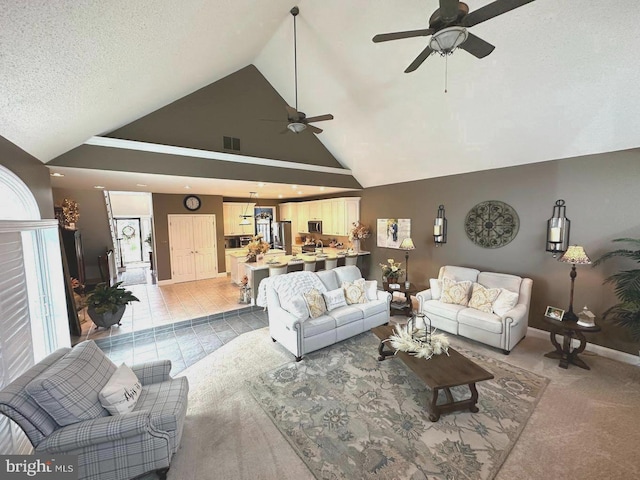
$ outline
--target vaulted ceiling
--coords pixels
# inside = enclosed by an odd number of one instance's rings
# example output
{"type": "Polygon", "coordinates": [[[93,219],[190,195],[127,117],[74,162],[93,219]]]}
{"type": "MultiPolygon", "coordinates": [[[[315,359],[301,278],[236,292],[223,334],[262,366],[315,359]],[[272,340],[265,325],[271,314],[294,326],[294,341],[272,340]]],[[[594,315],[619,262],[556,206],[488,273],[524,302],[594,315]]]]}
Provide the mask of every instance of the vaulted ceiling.
{"type": "MultiPolygon", "coordinates": [[[[298,106],[310,116],[332,112],[336,119],[319,124],[325,131],[317,137],[326,148],[365,187],[630,148],[640,146],[640,91],[635,82],[639,78],[637,18],[628,1],[616,0],[538,0],[472,28],[472,32],[496,46],[494,53],[480,60],[460,49],[447,59],[434,55],[411,74],[402,73],[429,41],[424,37],[374,44],[370,38],[379,33],[426,28],[430,14],[438,7],[438,0],[300,0],[298,22],[298,106]],[[446,70],[449,93],[444,92],[446,70]]],[[[139,1],[135,0],[31,2],[4,0],[0,15],[0,134],[45,163],[85,143],[88,139],[109,133],[253,63],[286,103],[294,105],[292,6],[291,0],[252,1],[248,0],[139,1]]],[[[471,12],[491,2],[487,0],[467,0],[471,12]]]]}

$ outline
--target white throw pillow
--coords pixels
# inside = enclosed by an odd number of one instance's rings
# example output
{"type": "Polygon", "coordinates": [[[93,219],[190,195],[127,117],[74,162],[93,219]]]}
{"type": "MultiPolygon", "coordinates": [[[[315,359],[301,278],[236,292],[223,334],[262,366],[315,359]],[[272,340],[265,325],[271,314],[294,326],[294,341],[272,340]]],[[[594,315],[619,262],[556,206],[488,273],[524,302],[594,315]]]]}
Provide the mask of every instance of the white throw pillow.
{"type": "Polygon", "coordinates": [[[365,294],[368,301],[372,301],[377,300],[377,280],[371,280],[369,281],[365,281],[365,294]]]}
{"type": "Polygon", "coordinates": [[[486,313],[492,313],[493,304],[501,292],[501,288],[487,288],[478,283],[474,283],[473,286],[472,296],[469,302],[469,307],[479,310],[486,313]]]}
{"type": "Polygon", "coordinates": [[[108,410],[111,415],[125,414],[132,411],[136,404],[142,390],[142,386],[139,380],[131,368],[124,364],[120,365],[104,387],[99,393],[99,399],[103,407],[108,410]]]}
{"type": "Polygon", "coordinates": [[[344,291],[346,301],[348,305],[355,304],[361,304],[367,302],[367,298],[365,292],[365,280],[361,278],[351,282],[342,282],[342,287],[344,291]]]}
{"type": "Polygon", "coordinates": [[[498,297],[493,304],[493,312],[500,317],[504,316],[507,312],[517,305],[519,297],[519,294],[505,289],[501,289],[501,292],[498,297]]]}
{"type": "Polygon", "coordinates": [[[322,315],[327,311],[326,305],[323,297],[321,293],[316,289],[312,289],[302,294],[307,307],[311,318],[317,318],[322,315]]]}
{"type": "Polygon", "coordinates": [[[323,293],[328,312],[335,309],[343,306],[347,306],[346,300],[345,298],[343,288],[333,290],[323,293]]]}
{"type": "Polygon", "coordinates": [[[442,294],[440,300],[442,303],[455,304],[464,306],[468,305],[469,295],[472,285],[472,281],[466,281],[456,282],[447,278],[442,278],[443,285],[442,294]]]}
{"type": "Polygon", "coordinates": [[[433,300],[439,300],[441,296],[442,288],[442,280],[434,279],[429,279],[431,294],[433,300]]]}

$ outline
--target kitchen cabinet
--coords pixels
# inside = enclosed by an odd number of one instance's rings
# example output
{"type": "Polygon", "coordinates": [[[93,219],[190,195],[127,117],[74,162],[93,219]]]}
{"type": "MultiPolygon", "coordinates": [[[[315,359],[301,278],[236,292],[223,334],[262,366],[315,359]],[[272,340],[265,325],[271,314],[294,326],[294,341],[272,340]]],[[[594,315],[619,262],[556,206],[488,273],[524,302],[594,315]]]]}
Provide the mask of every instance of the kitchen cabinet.
{"type": "Polygon", "coordinates": [[[283,221],[292,221],[292,217],[293,203],[283,203],[279,205],[280,220],[283,221]]]}
{"type": "Polygon", "coordinates": [[[345,216],[344,226],[345,225],[344,235],[349,236],[349,231],[353,228],[353,224],[359,221],[360,217],[360,198],[354,197],[350,198],[344,198],[345,216]]]}
{"type": "Polygon", "coordinates": [[[307,202],[290,203],[282,210],[283,204],[281,204],[281,215],[285,215],[289,214],[296,220],[292,222],[292,231],[300,233],[308,233],[308,220],[321,220],[323,225],[323,231],[322,235],[341,236],[348,236],[353,224],[359,220],[360,206],[360,197],[347,197],[307,202]]]}
{"type": "Polygon", "coordinates": [[[253,236],[255,232],[255,220],[253,212],[256,203],[243,203],[223,202],[223,212],[224,236],[240,235],[249,235],[253,236]],[[249,225],[244,226],[240,224],[245,211],[247,216],[248,214],[249,225]]]}
{"type": "Polygon", "coordinates": [[[309,202],[300,202],[297,206],[297,220],[298,218],[297,232],[302,233],[308,233],[308,222],[310,218],[310,209],[309,202]]]}
{"type": "Polygon", "coordinates": [[[308,219],[311,220],[321,220],[322,216],[322,203],[325,201],[313,201],[309,202],[304,202],[309,205],[309,215],[308,219]]]}

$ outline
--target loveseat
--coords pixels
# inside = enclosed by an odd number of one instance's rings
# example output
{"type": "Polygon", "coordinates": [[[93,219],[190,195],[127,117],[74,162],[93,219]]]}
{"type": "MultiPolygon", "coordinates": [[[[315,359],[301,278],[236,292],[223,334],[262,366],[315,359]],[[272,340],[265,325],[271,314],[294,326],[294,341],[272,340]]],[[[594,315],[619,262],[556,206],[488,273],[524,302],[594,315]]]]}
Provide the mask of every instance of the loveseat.
{"type": "Polygon", "coordinates": [[[270,277],[266,283],[266,295],[270,334],[274,342],[278,342],[295,356],[298,362],[306,354],[333,344],[388,322],[390,310],[391,295],[387,292],[377,290],[377,281],[364,281],[357,266],[344,266],[317,272],[296,272],[270,277]],[[341,301],[341,291],[345,301],[341,301]],[[319,292],[321,297],[312,292],[319,292]]]}
{"type": "Polygon", "coordinates": [[[437,279],[430,279],[430,288],[417,294],[419,313],[424,314],[429,318],[432,326],[440,330],[465,337],[503,350],[504,354],[509,354],[516,344],[526,335],[531,297],[532,279],[508,274],[484,272],[471,268],[455,266],[442,266],[437,279]]]}
{"type": "Polygon", "coordinates": [[[111,362],[93,341],[85,341],[71,349],[65,348],[57,350],[29,369],[0,391],[0,411],[21,426],[34,448],[35,454],[78,455],[78,479],[112,480],[129,479],[155,470],[161,479],[165,478],[172,456],[179,449],[187,407],[188,381],[183,377],[174,379],[169,376],[171,364],[168,360],[155,361],[131,367],[135,387],[130,389],[123,383],[116,385],[111,404],[104,398],[105,387],[116,371],[123,371],[111,362]],[[111,408],[126,408],[130,412],[112,415],[104,406],[105,402],[111,408]]]}

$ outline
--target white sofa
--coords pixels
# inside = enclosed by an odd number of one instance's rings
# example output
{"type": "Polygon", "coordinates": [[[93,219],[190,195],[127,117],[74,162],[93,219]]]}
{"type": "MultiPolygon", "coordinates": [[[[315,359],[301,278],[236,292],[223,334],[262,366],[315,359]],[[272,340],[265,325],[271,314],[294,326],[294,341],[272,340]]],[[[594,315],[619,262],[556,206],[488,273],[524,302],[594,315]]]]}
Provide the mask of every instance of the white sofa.
{"type": "Polygon", "coordinates": [[[416,295],[419,306],[419,312],[425,314],[431,321],[431,325],[443,331],[462,336],[501,349],[507,355],[521,339],[526,335],[531,297],[532,279],[508,274],[485,272],[470,268],[455,266],[442,266],[437,279],[430,279],[430,289],[420,292],[416,295]],[[494,312],[485,312],[466,306],[441,302],[440,288],[443,277],[457,282],[464,281],[476,282],[487,288],[499,288],[518,294],[516,305],[499,315],[494,312]]]}
{"type": "Polygon", "coordinates": [[[341,288],[343,282],[352,282],[363,277],[357,266],[345,266],[318,272],[301,271],[270,277],[265,284],[270,334],[274,342],[278,342],[295,356],[298,362],[306,354],[333,344],[380,325],[386,324],[389,320],[391,296],[388,292],[379,291],[373,284],[369,284],[369,298],[367,302],[338,307],[316,318],[310,318],[308,310],[293,307],[294,303],[300,304],[302,294],[314,288],[323,293],[341,288]]]}

